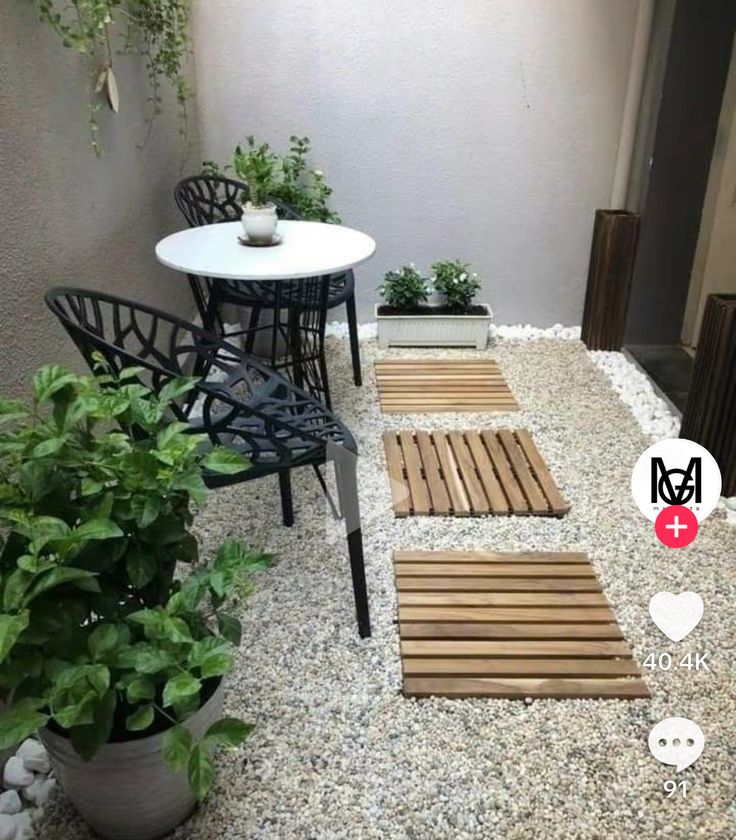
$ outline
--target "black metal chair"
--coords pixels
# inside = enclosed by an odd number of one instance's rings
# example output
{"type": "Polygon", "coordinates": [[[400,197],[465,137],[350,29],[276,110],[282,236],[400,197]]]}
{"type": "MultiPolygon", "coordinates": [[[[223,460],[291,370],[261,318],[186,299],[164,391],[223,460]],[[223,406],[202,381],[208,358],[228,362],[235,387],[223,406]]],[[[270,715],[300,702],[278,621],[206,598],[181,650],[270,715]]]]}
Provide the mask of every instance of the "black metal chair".
{"type": "Polygon", "coordinates": [[[214,488],[277,474],[279,478],[284,524],[293,524],[290,470],[311,464],[327,489],[318,467],[332,460],[336,473],[336,484],[340,509],[345,522],[359,633],[364,638],[371,634],[365,574],[356,474],[357,446],[350,432],[338,418],[308,394],[236,346],[181,319],[148,306],[98,292],[72,288],[54,288],[44,298],[91,367],[95,351],[101,353],[115,373],[130,365],[144,368],[137,378],[156,393],[177,376],[198,376],[196,387],[172,405],[172,418],[187,423],[191,432],[205,434],[210,444],[234,449],[250,458],[251,468],[235,475],[205,474],[205,483],[214,488]]]}
{"type": "MultiPolygon", "coordinates": [[[[175,201],[190,227],[241,220],[242,205],[249,195],[246,183],[220,176],[198,175],[189,177],[179,182],[174,191],[175,201]]],[[[252,343],[262,309],[273,309],[276,304],[274,297],[274,284],[254,281],[224,281],[190,277],[190,285],[204,324],[216,322],[221,330],[222,324],[219,314],[222,304],[228,303],[249,308],[251,313],[246,335],[246,350],[252,349],[252,343]]],[[[354,383],[358,386],[362,385],[353,270],[329,276],[326,308],[330,309],[345,304],[347,314],[354,383]]],[[[279,217],[288,220],[302,220],[296,210],[278,199],[272,199],[276,205],[279,217]]]]}

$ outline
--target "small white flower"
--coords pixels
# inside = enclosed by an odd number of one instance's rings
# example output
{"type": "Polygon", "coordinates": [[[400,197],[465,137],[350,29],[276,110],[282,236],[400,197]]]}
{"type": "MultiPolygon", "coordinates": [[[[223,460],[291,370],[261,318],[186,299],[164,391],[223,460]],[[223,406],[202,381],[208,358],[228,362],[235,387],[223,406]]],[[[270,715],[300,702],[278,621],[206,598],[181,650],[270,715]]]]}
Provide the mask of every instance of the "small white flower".
{"type": "Polygon", "coordinates": [[[324,174],[322,170],[318,169],[314,169],[316,170],[313,170],[315,176],[319,177],[323,177],[324,174]]]}
{"type": "Polygon", "coordinates": [[[460,280],[464,281],[467,280],[467,273],[463,272],[460,276],[460,280]]]}

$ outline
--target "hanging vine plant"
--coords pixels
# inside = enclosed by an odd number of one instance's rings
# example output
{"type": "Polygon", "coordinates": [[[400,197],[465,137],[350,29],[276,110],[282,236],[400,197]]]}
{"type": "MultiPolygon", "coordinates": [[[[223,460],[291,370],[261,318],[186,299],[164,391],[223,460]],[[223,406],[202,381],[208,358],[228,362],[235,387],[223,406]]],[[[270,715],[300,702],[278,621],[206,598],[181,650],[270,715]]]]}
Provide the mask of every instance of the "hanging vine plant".
{"type": "Polygon", "coordinates": [[[149,131],[161,109],[161,84],[164,80],[171,85],[178,103],[182,134],[186,133],[187,102],[190,92],[183,70],[188,51],[188,26],[191,0],[32,0],[38,8],[41,21],[49,24],[61,39],[64,46],[84,56],[90,62],[90,117],[89,122],[92,148],[97,156],[101,155],[97,114],[105,103],[117,114],[120,104],[120,96],[114,66],[116,57],[122,53],[137,53],[145,60],[150,86],[148,121],[149,131]]]}

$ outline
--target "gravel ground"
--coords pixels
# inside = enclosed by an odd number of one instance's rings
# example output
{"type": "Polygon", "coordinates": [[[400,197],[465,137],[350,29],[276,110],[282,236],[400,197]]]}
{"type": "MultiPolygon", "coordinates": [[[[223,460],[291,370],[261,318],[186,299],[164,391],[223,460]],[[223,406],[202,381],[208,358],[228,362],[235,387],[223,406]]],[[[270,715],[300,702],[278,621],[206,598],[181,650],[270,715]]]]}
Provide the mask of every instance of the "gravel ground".
{"type": "MultiPolygon", "coordinates": [[[[228,710],[256,722],[259,728],[241,752],[220,757],[217,789],[175,836],[181,840],[232,838],[567,838],[733,838],[736,834],[734,759],[736,740],[736,680],[733,669],[736,535],[718,511],[705,522],[693,546],[674,552],[661,546],[630,498],[629,483],[633,463],[650,442],[578,341],[544,340],[531,342],[501,341],[492,349],[523,409],[512,415],[381,416],[371,366],[378,353],[374,340],[363,342],[364,388],[352,387],[345,341],[330,339],[329,358],[336,409],[356,435],[361,451],[359,467],[364,536],[374,631],[372,640],[358,640],[344,546],[325,523],[325,506],[313,474],[307,469],[294,477],[297,522],[291,530],[280,526],[276,481],[265,480],[216,493],[197,521],[202,538],[211,546],[230,534],[278,554],[280,563],[262,575],[245,615],[244,645],[228,697],[228,710]],[[676,662],[688,651],[710,652],[711,672],[644,670],[653,698],[645,701],[559,701],[409,700],[402,697],[390,552],[399,548],[483,548],[495,550],[584,550],[590,555],[637,659],[668,650],[676,662]],[[502,427],[510,424],[529,427],[572,509],[565,518],[393,519],[379,435],[384,428],[502,427]],[[707,739],[701,759],[680,774],[650,757],[647,734],[656,721],[672,716],[690,717],[699,723],[707,739]],[[681,644],[670,643],[653,625],[646,609],[652,593],[697,590],[705,601],[705,618],[681,644]],[[674,777],[691,783],[687,800],[666,800],[661,784],[674,777]]],[[[86,840],[91,837],[58,794],[37,831],[44,840],[86,840]]],[[[400,355],[484,356],[478,352],[410,350],[400,355]]]]}

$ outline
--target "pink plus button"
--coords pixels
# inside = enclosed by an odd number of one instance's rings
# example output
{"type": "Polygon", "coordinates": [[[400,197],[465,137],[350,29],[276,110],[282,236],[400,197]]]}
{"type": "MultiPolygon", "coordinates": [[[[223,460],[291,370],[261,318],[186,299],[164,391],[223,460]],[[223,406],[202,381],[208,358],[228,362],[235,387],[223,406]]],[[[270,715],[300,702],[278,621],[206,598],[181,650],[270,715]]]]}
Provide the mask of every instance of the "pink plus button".
{"type": "Polygon", "coordinates": [[[698,529],[698,522],[694,512],[683,506],[674,505],[664,508],[658,515],[655,522],[655,531],[658,538],[664,545],[674,548],[679,548],[687,546],[695,539],[698,529]]]}

